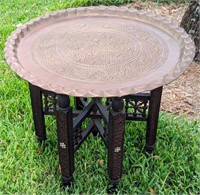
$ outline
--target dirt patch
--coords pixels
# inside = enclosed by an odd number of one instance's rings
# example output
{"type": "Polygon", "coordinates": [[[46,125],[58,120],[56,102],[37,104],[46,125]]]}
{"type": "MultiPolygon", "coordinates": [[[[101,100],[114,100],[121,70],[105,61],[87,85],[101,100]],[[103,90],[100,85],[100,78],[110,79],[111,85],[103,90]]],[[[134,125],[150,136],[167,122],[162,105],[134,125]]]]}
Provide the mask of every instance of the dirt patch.
{"type": "MultiPolygon", "coordinates": [[[[163,110],[180,115],[184,114],[189,116],[189,118],[200,118],[200,64],[193,62],[183,74],[176,80],[165,86],[164,86],[162,99],[161,110],[163,110]]],[[[175,23],[179,25],[186,8],[187,8],[187,4],[173,4],[169,5],[165,4],[160,4],[153,2],[147,2],[135,1],[135,2],[127,5],[127,7],[145,10],[162,16],[168,18],[175,23]]]]}

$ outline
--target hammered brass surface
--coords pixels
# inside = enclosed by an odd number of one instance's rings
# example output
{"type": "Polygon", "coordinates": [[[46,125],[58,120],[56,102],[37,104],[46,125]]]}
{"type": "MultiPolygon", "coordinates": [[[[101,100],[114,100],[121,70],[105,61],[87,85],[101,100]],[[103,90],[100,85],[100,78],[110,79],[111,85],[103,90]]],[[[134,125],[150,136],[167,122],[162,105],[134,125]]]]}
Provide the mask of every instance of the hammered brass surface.
{"type": "Polygon", "coordinates": [[[160,67],[166,60],[168,55],[168,47],[166,41],[152,28],[134,21],[125,19],[100,17],[96,18],[80,18],[65,22],[61,25],[57,25],[49,31],[42,33],[35,41],[31,48],[32,56],[35,60],[35,63],[39,63],[46,70],[57,74],[60,76],[70,79],[88,81],[121,81],[134,78],[149,72],[156,68],[160,67]]]}
{"type": "Polygon", "coordinates": [[[16,72],[18,75],[32,84],[46,90],[68,95],[82,97],[120,97],[125,95],[148,91],[167,84],[180,76],[191,62],[194,56],[195,47],[193,42],[183,29],[175,25],[170,21],[160,16],[142,11],[120,7],[112,7],[100,6],[98,7],[91,7],[73,8],[59,11],[34,19],[18,28],[11,34],[6,43],[5,52],[5,57],[12,70],[16,72]]]}

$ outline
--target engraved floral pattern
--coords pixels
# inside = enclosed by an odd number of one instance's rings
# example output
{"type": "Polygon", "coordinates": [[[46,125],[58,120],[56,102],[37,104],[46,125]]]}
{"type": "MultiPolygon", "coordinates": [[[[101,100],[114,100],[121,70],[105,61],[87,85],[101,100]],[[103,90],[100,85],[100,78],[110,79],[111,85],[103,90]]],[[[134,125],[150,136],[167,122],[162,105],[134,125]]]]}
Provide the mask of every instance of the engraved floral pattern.
{"type": "MultiPolygon", "coordinates": [[[[190,37],[186,34],[184,30],[174,24],[169,20],[163,17],[150,13],[133,9],[114,7],[98,6],[100,7],[89,7],[68,9],[55,12],[34,19],[16,29],[9,37],[6,42],[6,45],[4,50],[5,54],[5,58],[11,69],[24,79],[35,85],[47,90],[72,96],[87,97],[104,97],[123,96],[129,94],[141,92],[154,89],[162,85],[164,85],[174,80],[179,77],[193,60],[195,49],[194,44],[190,37]],[[132,79],[127,82],[123,83],[119,80],[121,84],[111,85],[111,87],[107,81],[104,89],[104,84],[99,83],[102,87],[94,87],[82,88],[78,87],[80,83],[79,81],[70,83],[70,85],[65,85],[68,81],[66,78],[63,86],[61,83],[53,82],[49,79],[45,79],[45,77],[39,77],[31,71],[26,69],[25,65],[20,61],[18,56],[20,43],[32,32],[43,26],[47,26],[49,23],[63,21],[69,19],[75,19],[87,16],[92,18],[99,15],[109,16],[112,18],[116,17],[119,18],[126,18],[130,20],[146,21],[150,25],[155,25],[172,36],[173,36],[174,40],[170,42],[173,44],[177,42],[180,52],[177,60],[169,71],[162,75],[158,74],[154,75],[153,80],[152,78],[150,83],[148,79],[141,79],[143,76],[140,77],[140,81],[136,81],[139,77],[132,79]]],[[[127,26],[126,28],[128,33],[133,30],[133,26],[127,26]]],[[[99,70],[94,75],[101,78],[101,71],[99,70]]],[[[117,72],[112,71],[110,75],[111,79],[117,72]]],[[[82,28],[87,28],[88,25],[82,24],[82,28]]],[[[119,72],[123,70],[123,68],[118,68],[117,71],[119,72]]],[[[72,71],[73,78],[77,75],[72,71]]],[[[126,68],[124,74],[129,74],[126,68]]],[[[111,28],[108,24],[105,28],[111,28]]],[[[88,86],[91,82],[85,82],[88,86]]],[[[100,29],[103,24],[99,24],[100,29]]],[[[54,64],[51,69],[55,68],[54,64]]],[[[82,72],[79,72],[79,77],[82,72]]],[[[50,55],[54,55],[54,51],[53,53],[50,55]]],[[[64,69],[63,72],[67,72],[64,69]]],[[[87,74],[87,71],[83,75],[87,74]]]]}
{"type": "Polygon", "coordinates": [[[158,67],[164,63],[168,55],[168,49],[167,45],[163,39],[149,28],[149,29],[133,21],[127,20],[126,22],[112,19],[99,17],[101,18],[80,18],[70,22],[66,22],[64,26],[52,30],[42,35],[37,39],[33,49],[33,53],[37,63],[47,70],[55,73],[69,79],[75,79],[87,81],[113,81],[126,80],[146,73],[158,67]]]}

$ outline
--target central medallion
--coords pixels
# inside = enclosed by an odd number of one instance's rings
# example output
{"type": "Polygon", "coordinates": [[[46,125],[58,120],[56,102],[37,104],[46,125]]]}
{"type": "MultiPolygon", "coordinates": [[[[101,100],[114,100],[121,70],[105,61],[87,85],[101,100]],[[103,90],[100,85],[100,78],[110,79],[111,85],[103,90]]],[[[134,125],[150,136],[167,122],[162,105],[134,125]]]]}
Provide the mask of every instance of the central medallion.
{"type": "Polygon", "coordinates": [[[100,32],[96,31],[89,31],[87,32],[77,33],[67,37],[62,41],[62,48],[58,44],[57,50],[59,54],[62,58],[67,59],[71,61],[78,66],[86,68],[100,68],[105,69],[109,66],[117,67],[124,66],[134,60],[134,56],[136,59],[140,51],[140,46],[137,40],[129,37],[122,34],[117,33],[113,31],[104,31],[100,32]]]}

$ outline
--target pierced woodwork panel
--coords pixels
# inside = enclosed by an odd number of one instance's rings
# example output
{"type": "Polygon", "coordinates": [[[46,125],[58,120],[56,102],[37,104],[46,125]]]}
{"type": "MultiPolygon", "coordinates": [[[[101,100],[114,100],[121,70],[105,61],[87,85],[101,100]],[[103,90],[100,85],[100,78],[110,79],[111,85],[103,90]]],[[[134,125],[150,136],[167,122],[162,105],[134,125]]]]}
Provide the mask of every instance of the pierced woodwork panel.
{"type": "Polygon", "coordinates": [[[134,95],[126,96],[125,99],[125,105],[126,119],[131,120],[137,120],[146,121],[148,117],[147,111],[149,106],[150,94],[144,94],[142,95],[134,95]]]}
{"type": "Polygon", "coordinates": [[[80,111],[78,104],[74,107],[79,109],[78,110],[74,110],[73,115],[74,120],[73,122],[74,134],[74,138],[75,150],[77,150],[87,137],[91,132],[98,132],[103,141],[107,148],[108,144],[107,142],[108,136],[108,112],[106,102],[107,101],[100,98],[91,98],[93,99],[88,98],[85,100],[82,98],[78,98],[80,99],[75,99],[76,103],[82,103],[82,107],[83,106],[80,111]],[[87,128],[83,128],[86,127],[87,125],[87,128]]]}
{"type": "MultiPolygon", "coordinates": [[[[113,98],[77,98],[77,102],[82,104],[81,110],[79,109],[73,111],[74,125],[74,136],[73,134],[74,146],[75,148],[79,148],[81,143],[85,140],[88,134],[92,131],[92,127],[88,129],[82,128],[82,122],[87,118],[89,118],[91,122],[91,125],[94,125],[94,127],[100,134],[107,147],[108,133],[108,113],[110,109],[112,104],[113,98]],[[97,119],[101,121],[99,124],[97,121],[97,119]]],[[[148,117],[147,111],[149,107],[150,94],[144,93],[146,94],[137,94],[125,96],[124,98],[126,118],[128,120],[132,120],[147,121],[148,117]]],[[[55,115],[56,111],[57,99],[57,94],[46,90],[42,90],[43,113],[47,115],[55,115]]]]}
{"type": "Polygon", "coordinates": [[[56,111],[57,97],[56,93],[51,92],[44,90],[42,91],[43,97],[43,110],[44,114],[51,115],[55,115],[56,111]]]}

